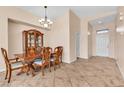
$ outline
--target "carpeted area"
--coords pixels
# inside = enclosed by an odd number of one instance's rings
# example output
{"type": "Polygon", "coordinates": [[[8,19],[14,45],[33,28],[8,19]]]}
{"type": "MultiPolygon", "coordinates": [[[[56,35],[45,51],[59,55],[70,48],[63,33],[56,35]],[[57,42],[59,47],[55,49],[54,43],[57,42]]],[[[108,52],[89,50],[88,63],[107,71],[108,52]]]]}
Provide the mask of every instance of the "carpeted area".
{"type": "Polygon", "coordinates": [[[32,75],[27,76],[26,74],[22,74],[18,76],[16,76],[16,73],[19,71],[14,71],[13,75],[12,73],[12,78],[10,83],[8,84],[6,80],[4,80],[5,74],[4,72],[0,73],[0,86],[3,87],[119,87],[119,86],[123,87],[124,85],[124,81],[120,72],[115,61],[113,59],[100,57],[94,57],[88,60],[84,59],[79,59],[76,61],[70,64],[64,64],[66,63],[61,64],[61,68],[57,68],[55,72],[52,67],[52,72],[48,72],[50,71],[47,69],[45,71],[45,76],[42,76],[41,70],[40,72],[36,72],[36,76],[32,77],[32,75]]]}

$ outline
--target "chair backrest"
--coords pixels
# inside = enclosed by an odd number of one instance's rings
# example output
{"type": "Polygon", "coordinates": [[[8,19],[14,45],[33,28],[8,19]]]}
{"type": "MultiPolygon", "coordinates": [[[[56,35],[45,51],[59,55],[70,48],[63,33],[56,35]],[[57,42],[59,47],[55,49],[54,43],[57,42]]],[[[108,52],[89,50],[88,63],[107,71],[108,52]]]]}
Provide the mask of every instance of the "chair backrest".
{"type": "Polygon", "coordinates": [[[48,47],[44,47],[42,51],[43,53],[43,58],[45,62],[50,62],[51,52],[52,54],[52,48],[48,47]]]}
{"type": "Polygon", "coordinates": [[[63,47],[62,46],[58,46],[61,56],[62,56],[63,51],[63,47]]]}
{"type": "Polygon", "coordinates": [[[54,52],[58,54],[58,56],[62,56],[63,51],[63,47],[61,46],[59,46],[55,48],[54,51],[54,52]]]}
{"type": "Polygon", "coordinates": [[[58,47],[57,46],[54,50],[54,53],[58,55],[59,56],[60,55],[60,51],[58,47]]]}
{"type": "Polygon", "coordinates": [[[41,53],[42,49],[42,47],[38,47],[37,46],[36,51],[37,54],[41,53]]]}
{"type": "Polygon", "coordinates": [[[55,48],[54,51],[55,55],[54,53],[54,59],[56,63],[58,63],[62,62],[62,58],[63,48],[62,46],[59,46],[55,48]]]}
{"type": "Polygon", "coordinates": [[[45,49],[51,53],[52,53],[52,48],[50,47],[45,47],[45,49]]]}
{"type": "Polygon", "coordinates": [[[54,50],[54,60],[57,64],[58,63],[61,61],[61,51],[59,47],[56,47],[54,50]]]}
{"type": "Polygon", "coordinates": [[[33,47],[29,48],[28,49],[28,54],[27,52],[28,56],[35,56],[35,48],[33,47]]]}
{"type": "Polygon", "coordinates": [[[6,49],[2,48],[1,47],[2,54],[4,58],[5,63],[8,67],[10,65],[9,62],[9,61],[6,49]]]}

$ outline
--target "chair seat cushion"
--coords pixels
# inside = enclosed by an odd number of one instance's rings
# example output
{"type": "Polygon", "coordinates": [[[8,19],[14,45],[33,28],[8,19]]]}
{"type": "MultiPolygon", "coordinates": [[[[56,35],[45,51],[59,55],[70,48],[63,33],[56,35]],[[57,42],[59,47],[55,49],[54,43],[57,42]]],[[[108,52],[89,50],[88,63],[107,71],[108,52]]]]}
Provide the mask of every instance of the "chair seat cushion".
{"type": "Polygon", "coordinates": [[[34,64],[41,65],[42,61],[42,59],[38,58],[34,60],[34,64]]]}
{"type": "Polygon", "coordinates": [[[34,64],[41,65],[42,61],[43,60],[39,61],[35,61],[34,64]]]}
{"type": "Polygon", "coordinates": [[[38,58],[33,61],[41,61],[43,59],[38,58]]]}
{"type": "Polygon", "coordinates": [[[13,64],[11,64],[12,68],[16,68],[24,66],[23,65],[21,61],[18,62],[13,64]]]}
{"type": "Polygon", "coordinates": [[[54,58],[52,58],[49,60],[53,62],[54,60],[54,58]]]}

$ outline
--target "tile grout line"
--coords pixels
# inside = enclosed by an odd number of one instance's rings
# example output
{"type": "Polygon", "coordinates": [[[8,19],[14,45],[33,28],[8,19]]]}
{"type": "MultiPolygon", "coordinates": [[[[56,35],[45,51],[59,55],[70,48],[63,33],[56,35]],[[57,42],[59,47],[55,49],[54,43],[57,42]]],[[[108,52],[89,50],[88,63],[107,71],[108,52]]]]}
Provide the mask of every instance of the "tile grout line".
{"type": "Polygon", "coordinates": [[[54,76],[53,83],[53,87],[55,87],[55,69],[54,71],[54,76]]]}
{"type": "MultiPolygon", "coordinates": [[[[71,85],[72,88],[72,84],[70,76],[69,76],[67,71],[64,70],[64,71],[66,74],[68,78],[71,85]]],[[[65,68],[67,69],[66,65],[65,68]]]]}
{"type": "MultiPolygon", "coordinates": [[[[92,87],[92,85],[90,85],[88,81],[85,79],[84,80],[88,83],[89,87],[92,87]]],[[[80,70],[78,70],[76,66],[75,67],[82,77],[82,73],[81,75],[80,70]]],[[[83,73],[85,73],[84,71],[83,73]]],[[[74,65],[75,65],[75,64],[74,63],[74,65]]],[[[83,77],[84,77],[84,76],[83,75],[83,77]]]]}

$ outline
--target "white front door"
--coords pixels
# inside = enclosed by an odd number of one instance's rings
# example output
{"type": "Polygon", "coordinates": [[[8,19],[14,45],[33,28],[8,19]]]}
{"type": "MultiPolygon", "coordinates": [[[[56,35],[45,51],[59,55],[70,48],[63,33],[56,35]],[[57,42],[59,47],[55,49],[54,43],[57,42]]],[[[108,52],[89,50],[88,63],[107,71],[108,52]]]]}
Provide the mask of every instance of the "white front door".
{"type": "Polygon", "coordinates": [[[105,33],[97,33],[96,38],[96,55],[99,56],[103,56],[108,57],[109,55],[109,33],[107,32],[105,33]]]}

